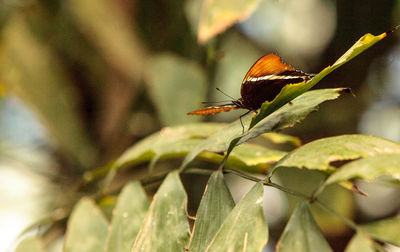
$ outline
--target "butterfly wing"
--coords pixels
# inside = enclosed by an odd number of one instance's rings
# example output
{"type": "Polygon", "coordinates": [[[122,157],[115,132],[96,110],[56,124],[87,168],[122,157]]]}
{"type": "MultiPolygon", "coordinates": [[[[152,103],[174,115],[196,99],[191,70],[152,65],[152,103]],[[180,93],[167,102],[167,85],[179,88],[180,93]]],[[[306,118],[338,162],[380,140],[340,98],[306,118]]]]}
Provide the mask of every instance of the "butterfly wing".
{"type": "Polygon", "coordinates": [[[241,91],[241,95],[243,99],[243,106],[250,110],[256,110],[261,107],[262,103],[266,101],[272,101],[285,85],[306,81],[312,77],[311,75],[294,69],[293,67],[282,62],[281,57],[275,54],[267,54],[255,62],[246,75],[242,82],[241,91]]]}
{"type": "Polygon", "coordinates": [[[226,104],[228,105],[214,106],[208,107],[201,109],[189,112],[188,115],[201,115],[214,114],[222,112],[226,112],[240,108],[238,105],[234,104],[226,104]]]}

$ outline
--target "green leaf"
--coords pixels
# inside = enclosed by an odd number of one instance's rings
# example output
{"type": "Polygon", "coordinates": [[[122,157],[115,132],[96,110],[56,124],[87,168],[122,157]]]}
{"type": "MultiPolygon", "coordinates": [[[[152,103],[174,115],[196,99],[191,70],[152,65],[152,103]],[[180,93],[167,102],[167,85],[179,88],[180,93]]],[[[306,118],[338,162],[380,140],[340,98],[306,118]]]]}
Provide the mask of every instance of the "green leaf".
{"type": "Polygon", "coordinates": [[[152,134],[125,151],[114,163],[114,168],[120,168],[124,166],[138,164],[156,157],[160,158],[166,155],[171,155],[190,149],[182,145],[182,140],[190,140],[187,142],[190,146],[191,139],[196,141],[210,135],[222,128],[225,124],[211,123],[198,123],[194,124],[190,124],[181,126],[170,127],[166,127],[160,130],[159,132],[152,134]]]}
{"type": "MultiPolygon", "coordinates": [[[[181,170],[185,167],[200,153],[205,150],[216,152],[222,152],[226,151],[233,140],[240,141],[242,143],[252,138],[254,138],[269,131],[281,129],[292,126],[306,117],[310,113],[316,110],[319,104],[325,101],[337,98],[343,89],[324,89],[322,90],[316,90],[308,92],[297,98],[290,104],[288,104],[266,118],[258,125],[242,135],[242,127],[240,121],[238,120],[230,124],[213,134],[193,149],[185,158],[181,166],[181,170]]],[[[251,114],[242,118],[243,124],[248,125],[251,119],[251,114]]]]}
{"type": "Polygon", "coordinates": [[[321,231],[317,225],[311,213],[308,203],[301,202],[294,211],[291,216],[277,244],[277,251],[294,251],[298,252],[309,251],[332,251],[324,237],[321,231]]]}
{"type": "Polygon", "coordinates": [[[113,215],[110,230],[108,234],[105,251],[116,252],[130,252],[136,237],[136,236],[145,217],[149,204],[146,194],[139,182],[132,182],[126,185],[125,185],[119,197],[115,208],[113,211],[113,215]]]}
{"type": "Polygon", "coordinates": [[[225,124],[211,123],[198,123],[194,124],[189,124],[181,126],[170,127],[166,127],[142,140],[126,150],[112,165],[99,168],[93,171],[86,172],[84,175],[84,179],[88,182],[96,179],[116,169],[120,169],[131,165],[135,165],[150,161],[149,171],[152,171],[157,161],[161,159],[183,157],[197,145],[204,138],[222,128],[225,124]]]}
{"type": "Polygon", "coordinates": [[[318,190],[317,194],[322,191],[330,184],[339,183],[346,188],[352,190],[359,190],[356,188],[354,188],[354,184],[347,180],[354,179],[361,179],[369,181],[373,180],[380,176],[385,176],[385,178],[390,178],[400,182],[400,154],[378,154],[380,155],[365,157],[365,158],[353,161],[344,165],[340,168],[335,171],[324,183],[318,190]]]}
{"type": "Polygon", "coordinates": [[[207,85],[206,76],[204,72],[196,63],[171,54],[162,54],[156,56],[151,60],[149,70],[146,74],[147,81],[150,86],[149,90],[152,96],[153,101],[156,106],[159,115],[164,125],[174,125],[191,122],[196,122],[202,119],[200,116],[188,116],[187,112],[197,109],[206,96],[206,89],[207,85]]]}
{"type": "Polygon", "coordinates": [[[335,89],[325,89],[315,90],[307,92],[293,100],[291,103],[286,105],[263,120],[244,134],[239,141],[239,144],[247,141],[260,135],[273,130],[280,130],[289,127],[291,127],[298,123],[305,118],[312,112],[317,110],[319,105],[320,104],[326,101],[333,100],[339,97],[341,92],[349,90],[342,88],[337,88],[335,89]]]}
{"type": "MultiPolygon", "coordinates": [[[[197,146],[206,140],[202,139],[221,128],[225,125],[223,124],[199,123],[169,128],[165,128],[158,132],[146,138],[125,151],[114,163],[112,169],[119,169],[129,165],[136,165],[145,162],[151,161],[149,169],[152,171],[157,161],[162,160],[181,157],[185,156],[197,146]]],[[[256,173],[265,173],[269,168],[271,163],[277,162],[285,153],[285,152],[270,149],[256,145],[245,144],[239,148],[235,149],[229,158],[227,163],[228,167],[256,173]]],[[[199,154],[198,158],[209,162],[220,163],[223,158],[221,155],[211,152],[203,152],[199,154]]],[[[89,172],[85,174],[85,179],[93,179],[95,172],[89,172]]]]}
{"type": "Polygon", "coordinates": [[[216,251],[251,251],[260,252],[268,240],[268,226],[264,215],[263,204],[263,200],[262,200],[264,191],[262,183],[260,181],[252,188],[234,208],[226,218],[221,227],[209,245],[206,250],[207,252],[216,251]]]}
{"type": "Polygon", "coordinates": [[[169,174],[160,187],[154,197],[138,235],[132,248],[132,252],[139,251],[183,251],[189,239],[189,227],[186,215],[187,199],[186,193],[181,183],[178,172],[174,171],[169,174]]]}
{"type": "Polygon", "coordinates": [[[400,215],[398,215],[393,217],[377,221],[361,226],[362,230],[364,231],[373,237],[379,240],[387,242],[393,244],[397,246],[400,246],[400,215]]]}
{"type": "Polygon", "coordinates": [[[400,154],[382,154],[380,155],[367,157],[363,159],[356,160],[344,165],[340,168],[326,180],[325,184],[330,184],[339,182],[351,179],[362,179],[370,181],[375,179],[380,176],[385,175],[390,175],[393,179],[400,180],[400,154]]]}
{"type": "Polygon", "coordinates": [[[15,252],[43,252],[45,251],[41,242],[39,238],[34,236],[31,236],[24,239],[19,243],[14,251],[15,252]]]}
{"type": "Polygon", "coordinates": [[[221,171],[217,171],[212,174],[209,180],[196,215],[196,220],[194,226],[193,234],[190,240],[189,251],[195,252],[198,251],[204,251],[213,238],[223,222],[235,206],[232,196],[225,182],[221,171]]]}
{"type": "Polygon", "coordinates": [[[392,153],[400,153],[400,144],[379,137],[363,135],[342,135],[340,136],[330,137],[317,140],[306,144],[298,148],[291,152],[278,163],[275,167],[291,167],[311,169],[326,171],[331,169],[330,162],[343,161],[356,159],[360,158],[392,153]]]}
{"type": "Polygon", "coordinates": [[[2,54],[0,72],[5,85],[35,112],[52,137],[58,142],[57,146],[72,159],[71,161],[80,165],[80,167],[89,168],[95,160],[95,151],[80,117],[78,104],[79,100],[73,87],[72,81],[69,77],[67,71],[63,67],[61,62],[47,44],[43,43],[29,28],[28,22],[21,15],[14,15],[8,22],[4,32],[4,40],[2,44],[2,54]]]}
{"type": "Polygon", "coordinates": [[[344,54],[331,66],[329,66],[324,69],[308,82],[304,82],[295,84],[290,84],[286,85],[276,97],[273,101],[263,103],[258,114],[252,121],[250,125],[250,128],[254,127],[260,121],[284,105],[298,96],[302,94],[314,86],[327,75],[342,65],[346,63],[356,56],[376,43],[387,36],[387,32],[377,36],[372,35],[368,33],[362,37],[344,54]]]}
{"type": "Polygon", "coordinates": [[[345,250],[345,252],[361,252],[359,251],[366,252],[375,252],[374,245],[374,241],[370,239],[367,235],[361,232],[357,232],[352,238],[345,250]]]}
{"type": "Polygon", "coordinates": [[[237,22],[242,21],[250,16],[260,2],[260,0],[233,0],[229,1],[225,0],[205,0],[202,7],[200,16],[198,38],[201,43],[203,43],[209,39],[222,32],[232,25],[237,22]]]}
{"type": "Polygon", "coordinates": [[[66,236],[64,246],[64,252],[86,252],[103,251],[108,231],[108,223],[102,213],[91,199],[87,198],[82,198],[77,204],[72,212],[69,220],[67,226],[66,236]]]}

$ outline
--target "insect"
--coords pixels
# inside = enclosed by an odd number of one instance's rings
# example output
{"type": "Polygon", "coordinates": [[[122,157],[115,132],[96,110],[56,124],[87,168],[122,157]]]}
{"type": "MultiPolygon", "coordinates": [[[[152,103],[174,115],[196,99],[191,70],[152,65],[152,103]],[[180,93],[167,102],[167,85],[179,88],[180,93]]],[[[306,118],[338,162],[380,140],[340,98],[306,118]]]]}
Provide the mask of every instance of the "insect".
{"type": "Polygon", "coordinates": [[[217,106],[212,106],[189,112],[188,115],[201,115],[214,114],[239,109],[247,109],[248,111],[240,117],[240,118],[252,111],[256,112],[265,101],[272,101],[279,93],[284,86],[288,84],[292,84],[310,80],[315,75],[296,70],[291,66],[283,63],[281,57],[276,54],[267,54],[258,59],[248,71],[243,80],[241,86],[241,98],[231,101],[230,103],[217,106]]]}

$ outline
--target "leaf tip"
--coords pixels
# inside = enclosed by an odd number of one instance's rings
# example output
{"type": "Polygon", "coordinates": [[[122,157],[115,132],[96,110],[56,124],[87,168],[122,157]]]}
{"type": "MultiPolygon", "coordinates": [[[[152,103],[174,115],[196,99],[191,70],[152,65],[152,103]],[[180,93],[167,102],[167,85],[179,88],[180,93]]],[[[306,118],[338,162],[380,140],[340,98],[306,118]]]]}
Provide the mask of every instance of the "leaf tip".
{"type": "Polygon", "coordinates": [[[396,31],[400,26],[400,25],[398,25],[394,27],[389,30],[390,31],[385,32],[386,36],[396,31]]]}

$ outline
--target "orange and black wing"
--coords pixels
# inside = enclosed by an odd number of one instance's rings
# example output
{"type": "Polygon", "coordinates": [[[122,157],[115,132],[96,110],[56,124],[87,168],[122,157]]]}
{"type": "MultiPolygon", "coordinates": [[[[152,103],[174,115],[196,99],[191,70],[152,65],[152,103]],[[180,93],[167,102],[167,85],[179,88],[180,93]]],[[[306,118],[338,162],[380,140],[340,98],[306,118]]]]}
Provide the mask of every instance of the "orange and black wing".
{"type": "Polygon", "coordinates": [[[241,91],[244,107],[250,110],[256,110],[266,101],[272,101],[279,93],[284,86],[288,84],[298,83],[309,80],[312,76],[312,75],[296,70],[293,67],[282,62],[281,57],[275,54],[267,54],[255,62],[246,75],[242,82],[241,91]]]}

